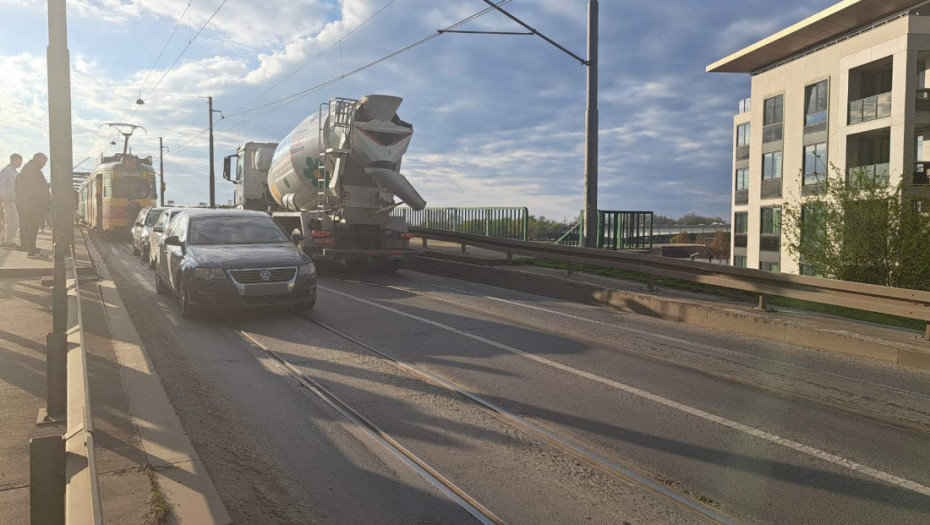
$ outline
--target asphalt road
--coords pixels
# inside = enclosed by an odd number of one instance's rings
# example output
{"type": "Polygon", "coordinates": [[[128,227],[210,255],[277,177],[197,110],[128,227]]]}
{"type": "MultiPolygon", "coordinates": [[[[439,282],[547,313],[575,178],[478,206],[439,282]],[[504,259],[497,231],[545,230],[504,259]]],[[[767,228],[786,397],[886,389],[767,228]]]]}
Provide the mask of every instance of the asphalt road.
{"type": "Polygon", "coordinates": [[[708,521],[679,502],[553,443],[399,367],[371,350],[394,356],[539,427],[621,469],[626,469],[725,519],[743,522],[926,523],[930,518],[930,379],[929,374],[505,290],[405,271],[393,276],[340,274],[321,277],[318,306],[304,318],[280,309],[181,320],[174,301],[154,294],[151,272],[131,257],[126,247],[97,240],[97,245],[188,434],[237,523],[474,523],[474,518],[403,461],[296,382],[262,348],[272,350],[298,373],[326,388],[507,523],[639,523],[708,521]]]}

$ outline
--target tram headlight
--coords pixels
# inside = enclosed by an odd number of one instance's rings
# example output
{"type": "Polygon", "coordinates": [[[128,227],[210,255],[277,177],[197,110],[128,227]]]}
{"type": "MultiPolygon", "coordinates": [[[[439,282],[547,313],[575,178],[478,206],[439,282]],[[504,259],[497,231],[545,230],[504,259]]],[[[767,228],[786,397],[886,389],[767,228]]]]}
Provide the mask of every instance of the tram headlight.
{"type": "Polygon", "coordinates": [[[209,281],[216,280],[222,280],[226,279],[226,274],[224,270],[219,268],[209,268],[199,267],[195,269],[194,274],[196,278],[209,281]]]}

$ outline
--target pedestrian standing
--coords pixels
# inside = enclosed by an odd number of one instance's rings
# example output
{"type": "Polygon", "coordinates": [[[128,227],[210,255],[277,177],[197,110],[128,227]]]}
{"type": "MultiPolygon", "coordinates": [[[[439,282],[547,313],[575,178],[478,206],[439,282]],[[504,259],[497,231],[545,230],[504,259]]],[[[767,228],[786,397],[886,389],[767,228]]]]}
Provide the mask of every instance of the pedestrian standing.
{"type": "Polygon", "coordinates": [[[24,165],[17,180],[16,189],[16,204],[19,215],[21,243],[29,258],[48,258],[47,254],[42,253],[36,246],[36,238],[39,230],[43,225],[47,214],[50,208],[50,194],[49,185],[42,171],[48,160],[47,156],[41,153],[36,153],[32,159],[24,165]]]}
{"type": "Polygon", "coordinates": [[[16,243],[15,237],[19,226],[19,221],[16,204],[16,197],[15,193],[16,183],[19,174],[18,170],[23,161],[22,156],[14,153],[10,157],[10,163],[0,171],[0,204],[2,204],[5,227],[0,233],[2,240],[1,246],[7,248],[20,248],[16,243]]]}

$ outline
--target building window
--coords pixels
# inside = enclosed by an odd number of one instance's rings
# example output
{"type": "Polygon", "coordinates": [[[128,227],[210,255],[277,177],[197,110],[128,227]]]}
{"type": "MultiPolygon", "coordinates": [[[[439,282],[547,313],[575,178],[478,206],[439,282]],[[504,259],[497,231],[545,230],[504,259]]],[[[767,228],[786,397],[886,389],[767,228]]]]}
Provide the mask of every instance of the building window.
{"type": "Polygon", "coordinates": [[[828,104],[827,93],[828,83],[826,79],[805,88],[805,128],[811,128],[810,131],[819,131],[825,128],[827,118],[828,104]]]}
{"type": "Polygon", "coordinates": [[[733,265],[734,267],[745,268],[747,267],[747,257],[745,256],[734,256],[733,259],[733,265]]]}
{"type": "Polygon", "coordinates": [[[784,95],[779,95],[765,100],[764,102],[763,143],[777,141],[782,139],[783,105],[784,95]]]}
{"type": "Polygon", "coordinates": [[[763,180],[776,179],[782,178],[782,152],[779,151],[763,154],[763,180]]]}
{"type": "Polygon", "coordinates": [[[750,125],[751,124],[747,123],[737,126],[737,134],[736,132],[737,140],[736,147],[749,146],[750,125]]]}
{"type": "Polygon", "coordinates": [[[767,207],[761,209],[761,233],[764,235],[776,235],[780,236],[781,232],[781,207],[767,207]]]}
{"type": "Polygon", "coordinates": [[[771,262],[761,261],[760,264],[760,270],[772,272],[780,272],[780,262],[771,262]]]}
{"type": "Polygon", "coordinates": [[[734,214],[734,234],[747,234],[748,230],[748,212],[738,212],[734,214]]]}
{"type": "Polygon", "coordinates": [[[805,146],[804,153],[803,173],[804,175],[804,185],[811,185],[825,182],[826,178],[826,169],[827,159],[826,142],[805,146]]]}
{"type": "Polygon", "coordinates": [[[735,183],[736,191],[748,190],[748,184],[749,172],[748,168],[740,168],[736,170],[735,179],[735,183]]]}

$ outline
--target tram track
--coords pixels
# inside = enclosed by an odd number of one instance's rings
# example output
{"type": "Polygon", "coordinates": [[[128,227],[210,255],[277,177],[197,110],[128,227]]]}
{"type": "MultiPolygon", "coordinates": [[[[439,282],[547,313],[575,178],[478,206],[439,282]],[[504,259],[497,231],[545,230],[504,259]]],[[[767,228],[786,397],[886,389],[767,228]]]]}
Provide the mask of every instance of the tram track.
{"type": "MultiPolygon", "coordinates": [[[[290,311],[294,316],[314,324],[338,337],[343,339],[386,361],[407,374],[451,393],[480,408],[497,419],[506,423],[548,444],[558,450],[626,484],[642,490],[661,503],[670,504],[699,520],[730,525],[737,522],[724,516],[714,509],[676,492],[645,476],[623,467],[579,444],[513,413],[450,381],[401,359],[390,353],[370,345],[339,329],[306,314],[290,311]]],[[[244,334],[250,341],[254,339],[244,334]]]]}
{"type": "Polygon", "coordinates": [[[238,333],[255,348],[271,358],[273,364],[303,387],[335,410],[352,424],[363,431],[388,450],[432,485],[471,515],[479,522],[488,525],[505,525],[506,522],[423,460],[406,448],[396,439],[349,405],[321,383],[304,374],[293,364],[246,332],[240,330],[238,333]]]}

